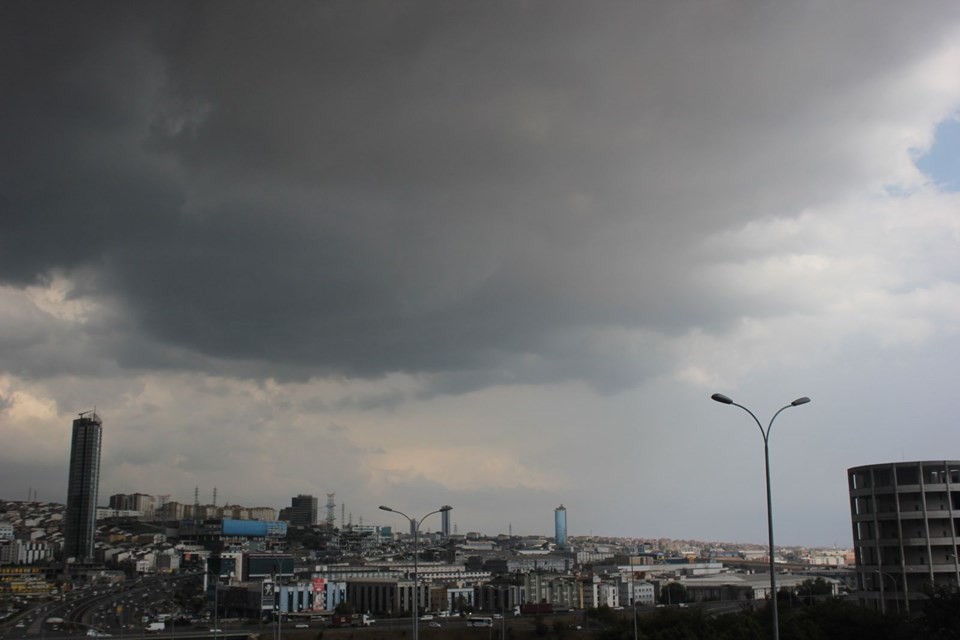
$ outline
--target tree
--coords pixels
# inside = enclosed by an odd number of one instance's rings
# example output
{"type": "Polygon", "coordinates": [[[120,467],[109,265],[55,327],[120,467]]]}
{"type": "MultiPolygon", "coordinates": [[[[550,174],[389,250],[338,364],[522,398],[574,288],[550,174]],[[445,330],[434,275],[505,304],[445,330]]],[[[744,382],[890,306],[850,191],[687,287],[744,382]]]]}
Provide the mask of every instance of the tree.
{"type": "Polygon", "coordinates": [[[334,613],[341,615],[352,615],[354,612],[354,610],[351,603],[346,601],[341,601],[335,608],[334,613]]]}
{"type": "Polygon", "coordinates": [[[924,590],[928,598],[923,603],[924,618],[923,625],[927,631],[929,638],[934,639],[960,638],[960,591],[952,585],[933,585],[924,590]]]}
{"type": "Polygon", "coordinates": [[[199,580],[186,580],[181,583],[173,595],[174,603],[182,609],[191,611],[196,615],[206,607],[207,601],[200,584],[199,580]]]}
{"type": "MultiPolygon", "coordinates": [[[[797,640],[859,640],[863,638],[869,638],[873,640],[909,640],[932,637],[922,634],[910,620],[896,618],[890,615],[883,615],[878,612],[838,598],[830,598],[816,602],[812,605],[782,610],[780,618],[781,637],[797,640]]],[[[768,629],[770,623],[769,606],[760,612],[763,618],[763,627],[768,629]]]]}
{"type": "Polygon", "coordinates": [[[817,578],[804,580],[801,584],[796,587],[796,592],[799,597],[807,602],[811,602],[818,597],[822,599],[825,596],[833,596],[833,586],[822,577],[817,578]]]}
{"type": "Polygon", "coordinates": [[[546,623],[544,622],[543,617],[538,615],[535,619],[534,628],[535,635],[539,637],[545,636],[549,633],[549,629],[546,623]]]}
{"type": "Polygon", "coordinates": [[[468,602],[464,596],[462,595],[457,597],[456,604],[456,609],[463,613],[472,613],[474,609],[468,602]]]}
{"type": "Polygon", "coordinates": [[[601,625],[609,625],[616,622],[620,617],[607,605],[602,605],[595,608],[588,608],[585,612],[586,617],[597,620],[601,625]]]}
{"type": "Polygon", "coordinates": [[[554,633],[558,640],[562,640],[566,632],[567,626],[562,620],[557,620],[552,624],[554,633]]]}
{"type": "Polygon", "coordinates": [[[678,582],[671,582],[664,586],[660,594],[660,603],[665,604],[678,604],[687,600],[687,595],[685,586],[678,582]]]}

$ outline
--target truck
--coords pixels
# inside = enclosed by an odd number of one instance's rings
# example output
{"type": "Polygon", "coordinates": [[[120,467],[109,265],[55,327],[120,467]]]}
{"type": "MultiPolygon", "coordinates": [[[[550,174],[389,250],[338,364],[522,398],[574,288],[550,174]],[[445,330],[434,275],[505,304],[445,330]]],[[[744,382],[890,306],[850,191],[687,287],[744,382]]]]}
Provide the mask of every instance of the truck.
{"type": "Polygon", "coordinates": [[[552,603],[543,602],[539,603],[526,603],[520,606],[520,610],[523,615],[532,615],[549,614],[553,613],[553,607],[552,603]]]}
{"type": "Polygon", "coordinates": [[[331,625],[335,627],[340,627],[349,626],[354,627],[365,626],[370,626],[373,621],[368,614],[334,614],[331,619],[331,625]]]}
{"type": "Polygon", "coordinates": [[[150,622],[145,628],[146,631],[151,632],[156,632],[161,631],[165,629],[165,622],[161,621],[156,622],[150,622]]]}

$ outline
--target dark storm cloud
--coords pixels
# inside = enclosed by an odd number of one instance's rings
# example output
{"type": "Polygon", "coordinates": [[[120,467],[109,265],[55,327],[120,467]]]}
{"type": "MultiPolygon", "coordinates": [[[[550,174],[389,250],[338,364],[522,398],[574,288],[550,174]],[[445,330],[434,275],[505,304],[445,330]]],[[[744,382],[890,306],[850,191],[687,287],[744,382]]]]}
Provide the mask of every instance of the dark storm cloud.
{"type": "Polygon", "coordinates": [[[233,362],[233,372],[256,376],[379,375],[392,371],[447,373],[445,387],[464,390],[495,382],[552,381],[578,376],[611,388],[647,374],[657,353],[616,348],[596,333],[643,328],[674,333],[731,318],[743,312],[699,282],[696,238],[763,214],[792,214],[833,195],[860,171],[842,144],[824,153],[837,128],[871,116],[860,101],[878,73],[912,63],[914,52],[957,7],[781,9],[744,3],[565,4],[561,3],[8,3],[3,10],[3,78],[0,279],[19,286],[85,268],[90,298],[111,301],[112,316],[101,318],[97,346],[128,367],[212,368],[233,362]]]}

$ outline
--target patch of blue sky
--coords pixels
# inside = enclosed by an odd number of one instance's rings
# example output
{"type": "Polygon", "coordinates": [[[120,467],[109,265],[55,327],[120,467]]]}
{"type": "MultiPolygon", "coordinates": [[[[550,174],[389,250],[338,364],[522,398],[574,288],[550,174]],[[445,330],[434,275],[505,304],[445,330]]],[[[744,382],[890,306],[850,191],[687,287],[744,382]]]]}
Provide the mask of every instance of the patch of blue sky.
{"type": "Polygon", "coordinates": [[[934,143],[926,154],[918,158],[916,162],[917,167],[944,191],[955,192],[960,191],[960,113],[943,121],[938,125],[935,132],[934,143]]]}

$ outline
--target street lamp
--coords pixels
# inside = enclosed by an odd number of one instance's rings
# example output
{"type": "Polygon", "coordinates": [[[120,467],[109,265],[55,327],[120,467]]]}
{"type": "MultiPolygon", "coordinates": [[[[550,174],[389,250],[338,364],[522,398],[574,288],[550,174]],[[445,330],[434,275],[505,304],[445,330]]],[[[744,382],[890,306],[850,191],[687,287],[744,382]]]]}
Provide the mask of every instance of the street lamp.
{"type": "Polygon", "coordinates": [[[387,506],[380,505],[379,509],[401,515],[409,521],[410,526],[414,533],[414,594],[412,624],[413,632],[412,640],[418,640],[419,596],[418,565],[418,534],[420,525],[428,516],[438,513],[450,511],[453,508],[449,506],[444,506],[437,510],[428,513],[418,520],[400,511],[387,506]]]}
{"type": "Polygon", "coordinates": [[[897,610],[897,615],[900,616],[900,609],[896,578],[891,574],[878,570],[874,571],[881,576],[880,601],[881,599],[881,613],[885,613],[885,599],[882,586],[883,584],[882,578],[885,577],[890,578],[893,585],[894,593],[894,598],[897,610]]]}
{"type": "Polygon", "coordinates": [[[275,565],[275,570],[277,574],[274,585],[274,598],[276,614],[276,623],[277,625],[276,640],[281,640],[282,634],[282,591],[281,587],[282,579],[282,569],[277,562],[275,565]]]}
{"type": "Polygon", "coordinates": [[[769,447],[769,435],[774,421],[779,414],[786,409],[802,405],[810,402],[810,398],[802,397],[779,409],[772,417],[766,431],[753,412],[744,406],[734,402],[731,398],[719,393],[714,393],[710,399],[723,404],[737,406],[745,411],[754,419],[760,430],[764,443],[764,449],[766,488],[769,552],[770,585],[772,602],[772,620],[773,640],[779,640],[778,613],[776,582],[776,575],[774,565],[774,542],[772,504],[770,476],[769,447]]]}
{"type": "MultiPolygon", "coordinates": [[[[219,580],[221,569],[220,559],[218,556],[217,571],[213,586],[214,588],[214,610],[213,614],[214,622],[214,626],[213,631],[215,640],[219,631],[219,580]]],[[[210,570],[210,557],[205,557],[205,585],[209,590],[210,570]]],[[[171,620],[171,634],[173,634],[173,623],[171,620]]]]}
{"type": "Polygon", "coordinates": [[[947,552],[947,557],[953,560],[955,568],[956,576],[957,589],[960,590],[960,564],[957,563],[960,561],[960,557],[953,553],[947,552]]]}

